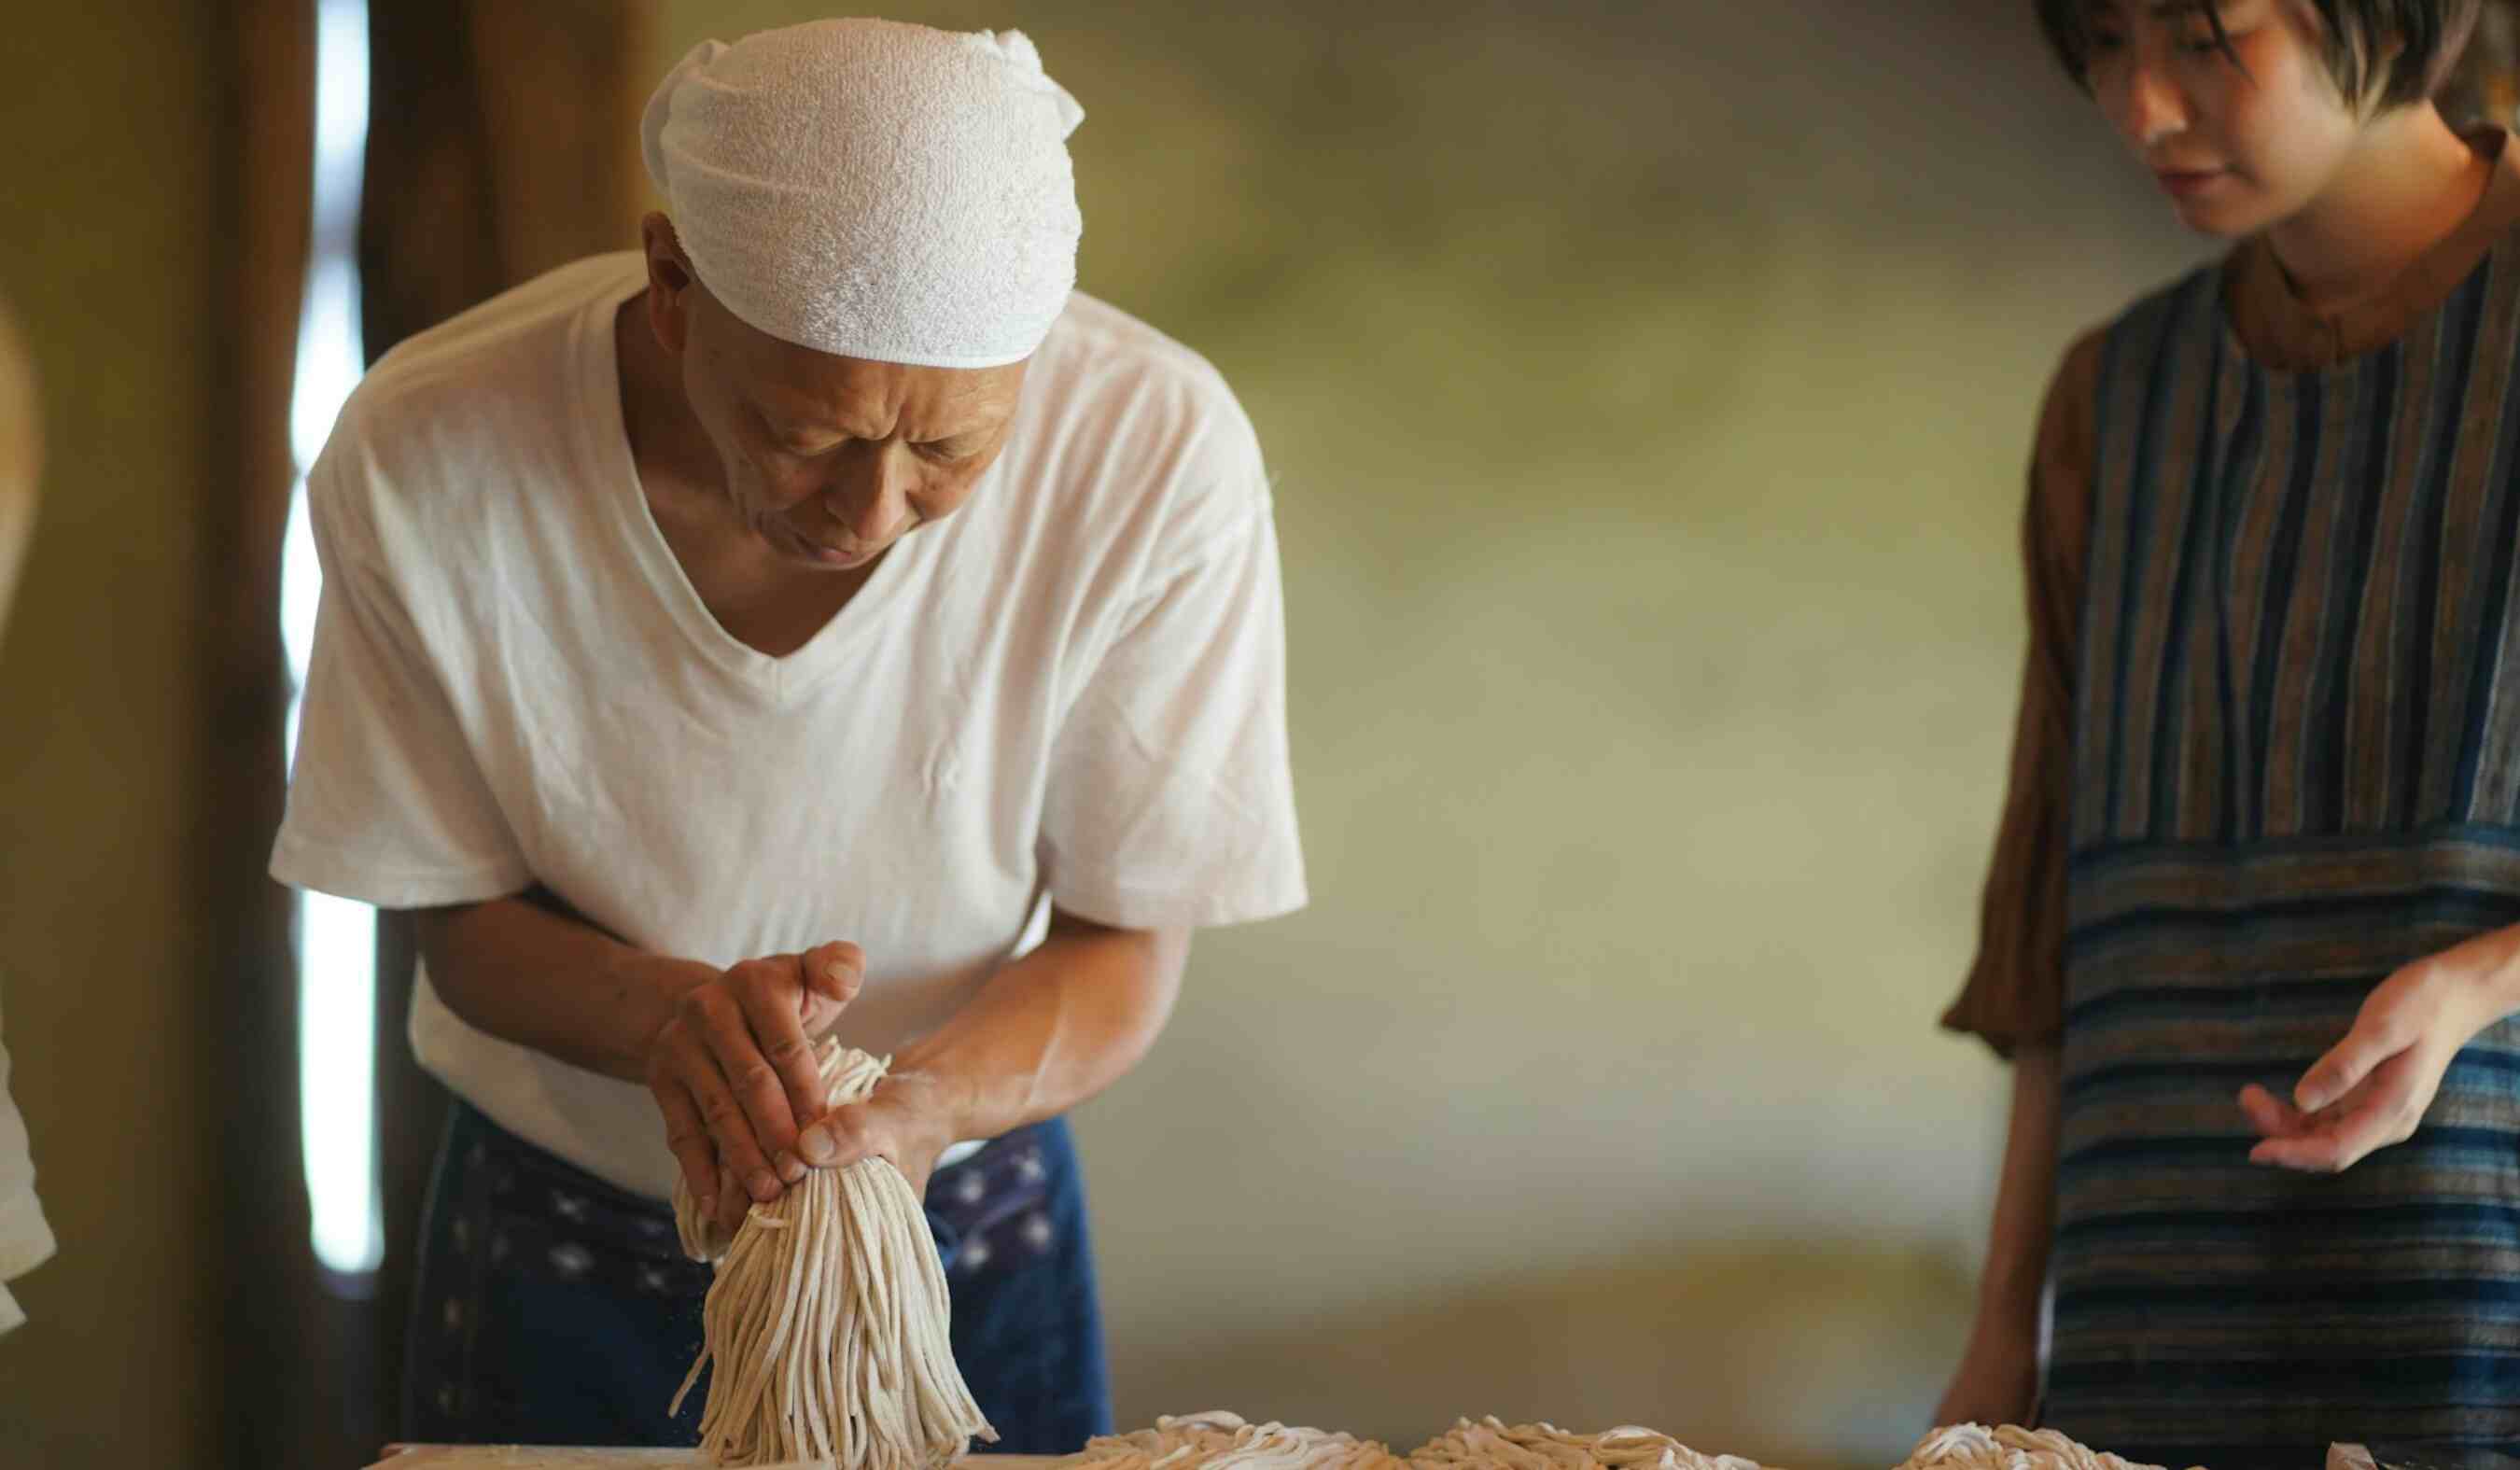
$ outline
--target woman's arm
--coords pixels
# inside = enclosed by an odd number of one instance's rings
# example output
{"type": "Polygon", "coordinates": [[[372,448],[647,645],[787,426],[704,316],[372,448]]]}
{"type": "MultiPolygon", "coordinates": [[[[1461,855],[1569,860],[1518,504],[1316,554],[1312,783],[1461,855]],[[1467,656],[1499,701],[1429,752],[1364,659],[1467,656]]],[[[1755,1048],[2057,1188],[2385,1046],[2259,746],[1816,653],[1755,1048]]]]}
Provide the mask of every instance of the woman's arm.
{"type": "Polygon", "coordinates": [[[2365,999],[2349,1033],[2304,1074],[2289,1101],[2253,1083],[2239,1093],[2240,1107],[2263,1137],[2249,1155],[2253,1163],[2309,1172],[2341,1173],[2375,1150],[2408,1140],[2420,1126],[2458,1051],[2486,1028],[2520,1010],[2520,925],[2491,931],[2406,966],[2383,980],[2365,999]]]}
{"type": "Polygon", "coordinates": [[[1965,1422],[2028,1424],[2037,1407],[2040,1324],[2053,1233],[2059,1095],[2059,1049],[2050,1045],[2021,1045],[2013,1057],[2014,1081],[2006,1145],[1971,1336],[1960,1365],[1936,1413],[1936,1424],[1965,1422]]]}

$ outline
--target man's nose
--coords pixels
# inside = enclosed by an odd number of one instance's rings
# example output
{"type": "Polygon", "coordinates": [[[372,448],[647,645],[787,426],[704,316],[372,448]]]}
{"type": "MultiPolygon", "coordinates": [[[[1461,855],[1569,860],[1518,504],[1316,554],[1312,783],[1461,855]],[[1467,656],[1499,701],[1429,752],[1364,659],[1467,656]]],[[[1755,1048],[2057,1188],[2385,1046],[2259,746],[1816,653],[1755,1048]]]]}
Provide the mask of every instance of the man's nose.
{"type": "Polygon", "coordinates": [[[908,515],[907,493],[910,478],[889,446],[874,445],[865,454],[849,456],[835,469],[822,496],[827,512],[858,543],[868,546],[887,539],[908,515]]]}

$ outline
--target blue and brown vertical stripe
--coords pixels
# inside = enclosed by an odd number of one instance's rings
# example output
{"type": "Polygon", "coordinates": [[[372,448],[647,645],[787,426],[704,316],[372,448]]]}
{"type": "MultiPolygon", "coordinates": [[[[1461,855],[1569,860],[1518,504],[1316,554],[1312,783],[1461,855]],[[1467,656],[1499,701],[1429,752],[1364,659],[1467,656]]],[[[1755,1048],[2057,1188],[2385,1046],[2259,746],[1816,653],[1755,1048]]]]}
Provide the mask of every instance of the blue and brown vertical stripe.
{"type": "Polygon", "coordinates": [[[2370,988],[2406,962],[2520,919],[2520,649],[2512,587],[2520,515],[2520,245],[2505,239],[2451,295],[2391,345],[2318,372],[2272,372],[2243,356],[2209,268],[2133,308],[2106,335],[2097,390],[2092,540],[2079,653],[2054,1339],[2045,1421],[2093,1445],[2172,1466],[2318,1465],[2331,1439],[2520,1448],[2520,1028],[2498,1023],[2458,1057],[2417,1136],[2333,1178],[2252,1167],[2235,1093],[2252,1081],[2283,1092],[2345,1031],[2370,988]]]}
{"type": "Polygon", "coordinates": [[[2077,697],[2053,1346],[2046,1421],[2090,1443],[2166,1465],[2318,1465],[2329,1439],[2520,1446],[2520,1028],[2498,1023],[2458,1057],[2417,1137],[2331,1179],[2256,1169],[2235,1094],[2251,1081],[2284,1091],[2345,1030],[2372,985],[2414,958],[2520,919],[2520,639],[2512,635],[2512,548],[2520,537],[2520,261],[2509,239],[2396,343],[2331,367],[2290,375],[2247,361],[2228,328],[2217,270],[2202,270],[2126,313],[2104,342],[2077,697]]]}

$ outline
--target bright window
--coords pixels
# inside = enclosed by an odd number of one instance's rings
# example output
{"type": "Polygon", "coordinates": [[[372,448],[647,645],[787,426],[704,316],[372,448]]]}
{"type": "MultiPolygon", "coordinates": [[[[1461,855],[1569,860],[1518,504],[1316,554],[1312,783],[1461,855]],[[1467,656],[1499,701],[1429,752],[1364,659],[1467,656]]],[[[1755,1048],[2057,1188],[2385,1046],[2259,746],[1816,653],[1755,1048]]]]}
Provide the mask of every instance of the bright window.
{"type": "MultiPolygon", "coordinates": [[[[283,553],[281,614],[292,692],[286,728],[287,758],[294,760],[301,691],[311,653],[322,580],[306,512],[303,479],[364,366],[355,245],[369,108],[366,0],[318,0],[315,144],[310,249],[292,391],[291,434],[296,476],[283,553]]],[[[295,924],[301,1148],[311,1212],[311,1245],[320,1262],[354,1291],[382,1262],[381,1194],[376,1155],[375,1084],[376,913],[370,906],[306,892],[299,897],[295,924]]]]}

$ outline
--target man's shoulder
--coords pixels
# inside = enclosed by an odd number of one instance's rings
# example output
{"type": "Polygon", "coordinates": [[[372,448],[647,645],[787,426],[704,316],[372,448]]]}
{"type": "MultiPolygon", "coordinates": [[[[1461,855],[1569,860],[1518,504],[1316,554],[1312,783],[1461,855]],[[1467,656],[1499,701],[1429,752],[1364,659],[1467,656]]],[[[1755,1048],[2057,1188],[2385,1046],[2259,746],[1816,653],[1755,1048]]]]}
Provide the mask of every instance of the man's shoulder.
{"type": "Polygon", "coordinates": [[[379,470],[416,472],[434,463],[453,468],[472,459],[507,458],[521,446],[515,439],[552,436],[566,430],[579,417],[568,409],[579,386],[578,325],[598,302],[631,289],[637,278],[636,254],[589,256],[503,292],[395,345],[371,368],[348,397],[328,442],[326,456],[361,460],[379,470]]]}
{"type": "Polygon", "coordinates": [[[1068,408],[1126,414],[1155,413],[1164,427],[1189,430],[1218,420],[1247,428],[1247,417],[1222,373],[1202,354],[1121,309],[1080,291],[1074,293],[1034,361],[1052,394],[1069,399],[1068,408]]]}
{"type": "Polygon", "coordinates": [[[1099,495],[1175,501],[1242,502],[1246,510],[1266,500],[1265,470],[1255,426],[1222,373],[1205,356],[1126,312],[1078,291],[1037,355],[1026,392],[1039,391],[1037,431],[1070,451],[1059,458],[1084,470],[1099,495]]]}

